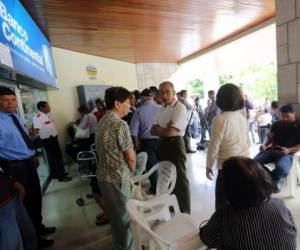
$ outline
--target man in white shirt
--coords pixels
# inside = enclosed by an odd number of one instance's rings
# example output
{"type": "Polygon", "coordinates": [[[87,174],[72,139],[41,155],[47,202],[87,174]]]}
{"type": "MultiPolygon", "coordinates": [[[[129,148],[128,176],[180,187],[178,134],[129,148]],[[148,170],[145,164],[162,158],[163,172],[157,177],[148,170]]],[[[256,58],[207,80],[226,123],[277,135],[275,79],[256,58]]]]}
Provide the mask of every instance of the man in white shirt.
{"type": "Polygon", "coordinates": [[[49,104],[44,101],[40,101],[37,105],[39,112],[35,115],[33,119],[34,129],[38,133],[41,140],[41,143],[44,148],[46,152],[49,165],[51,178],[57,179],[63,182],[71,181],[73,179],[67,176],[64,166],[60,147],[58,141],[57,131],[54,120],[49,117],[49,114],[51,110],[49,104]]]}
{"type": "Polygon", "coordinates": [[[189,181],[186,174],[186,151],[183,138],[187,124],[187,112],[185,107],[183,104],[176,100],[174,87],[171,82],[166,81],[166,82],[161,83],[159,87],[160,95],[164,104],[162,105],[151,130],[151,134],[160,137],[158,145],[158,153],[160,161],[171,161],[176,166],[177,174],[176,184],[175,186],[174,193],[177,197],[181,212],[190,213],[190,192],[189,181]]]}

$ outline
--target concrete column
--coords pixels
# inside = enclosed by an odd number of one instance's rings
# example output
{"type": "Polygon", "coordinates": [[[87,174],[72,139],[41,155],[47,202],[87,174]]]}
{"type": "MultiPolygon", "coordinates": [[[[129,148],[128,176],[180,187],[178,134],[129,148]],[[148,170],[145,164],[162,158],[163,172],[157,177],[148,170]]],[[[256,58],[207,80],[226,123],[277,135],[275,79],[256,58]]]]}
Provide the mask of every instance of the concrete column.
{"type": "Polygon", "coordinates": [[[278,92],[280,104],[293,103],[297,111],[298,116],[300,116],[300,0],[276,0],[276,20],[277,42],[277,53],[278,75],[278,92]]]}

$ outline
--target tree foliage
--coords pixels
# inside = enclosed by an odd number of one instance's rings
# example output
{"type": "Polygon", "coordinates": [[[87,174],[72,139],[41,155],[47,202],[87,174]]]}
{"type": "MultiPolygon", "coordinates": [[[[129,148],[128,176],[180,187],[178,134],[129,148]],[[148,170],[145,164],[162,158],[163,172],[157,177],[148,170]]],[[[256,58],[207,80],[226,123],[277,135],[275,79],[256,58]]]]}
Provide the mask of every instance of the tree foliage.
{"type": "Polygon", "coordinates": [[[276,64],[273,62],[262,66],[255,66],[257,65],[250,66],[244,70],[233,73],[226,73],[219,76],[219,82],[221,86],[228,82],[231,82],[243,88],[243,91],[249,95],[252,99],[262,100],[267,97],[271,100],[278,100],[277,81],[277,71],[276,64]]]}
{"type": "Polygon", "coordinates": [[[199,96],[200,99],[204,98],[204,88],[203,81],[198,79],[193,79],[195,80],[191,80],[186,84],[188,92],[192,95],[196,95],[199,96]]]}

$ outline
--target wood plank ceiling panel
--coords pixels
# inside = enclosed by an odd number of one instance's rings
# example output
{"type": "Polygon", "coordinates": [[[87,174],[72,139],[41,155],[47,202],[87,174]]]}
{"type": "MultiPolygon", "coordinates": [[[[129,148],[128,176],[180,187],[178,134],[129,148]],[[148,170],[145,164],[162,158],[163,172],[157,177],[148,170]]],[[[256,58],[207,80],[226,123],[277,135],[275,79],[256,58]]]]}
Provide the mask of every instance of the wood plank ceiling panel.
{"type": "Polygon", "coordinates": [[[50,40],[53,46],[81,52],[135,63],[158,62],[176,62],[196,52],[207,48],[229,37],[261,23],[273,17],[275,12],[275,5],[274,0],[154,0],[74,0],[70,1],[58,0],[22,0],[24,5],[50,40]]]}

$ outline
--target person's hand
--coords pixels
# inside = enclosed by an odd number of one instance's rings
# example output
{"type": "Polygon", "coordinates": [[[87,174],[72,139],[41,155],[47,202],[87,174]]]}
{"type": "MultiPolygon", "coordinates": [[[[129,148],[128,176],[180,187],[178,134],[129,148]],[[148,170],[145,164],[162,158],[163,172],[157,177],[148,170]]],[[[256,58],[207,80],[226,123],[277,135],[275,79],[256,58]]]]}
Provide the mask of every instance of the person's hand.
{"type": "Polygon", "coordinates": [[[206,177],[210,180],[212,180],[212,176],[214,175],[212,169],[206,168],[206,177]]]}
{"type": "Polygon", "coordinates": [[[139,140],[137,140],[139,139],[135,140],[134,145],[136,149],[136,150],[140,150],[141,148],[141,144],[139,140]]]}
{"type": "Polygon", "coordinates": [[[281,147],[280,151],[279,152],[284,155],[286,155],[290,153],[290,152],[289,148],[285,147],[281,147]]]}
{"type": "Polygon", "coordinates": [[[261,144],[259,148],[260,151],[265,151],[267,147],[263,144],[261,144]]]}
{"type": "Polygon", "coordinates": [[[32,160],[33,166],[37,168],[39,167],[39,159],[37,157],[33,157],[32,160]]]}
{"type": "Polygon", "coordinates": [[[13,184],[14,187],[17,191],[21,200],[23,200],[25,196],[26,193],[25,190],[24,186],[19,182],[18,181],[14,181],[13,184]]]}

